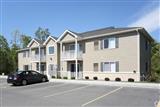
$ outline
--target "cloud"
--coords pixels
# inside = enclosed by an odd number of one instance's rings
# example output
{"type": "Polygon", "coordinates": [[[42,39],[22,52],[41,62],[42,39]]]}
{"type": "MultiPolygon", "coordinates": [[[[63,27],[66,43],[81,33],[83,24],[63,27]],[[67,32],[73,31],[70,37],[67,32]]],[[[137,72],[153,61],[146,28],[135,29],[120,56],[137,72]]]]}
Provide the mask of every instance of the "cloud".
{"type": "Polygon", "coordinates": [[[141,17],[139,18],[134,22],[127,26],[130,27],[143,27],[149,31],[150,32],[157,31],[155,30],[160,29],[160,7],[159,6],[146,13],[141,15],[141,17]]]}

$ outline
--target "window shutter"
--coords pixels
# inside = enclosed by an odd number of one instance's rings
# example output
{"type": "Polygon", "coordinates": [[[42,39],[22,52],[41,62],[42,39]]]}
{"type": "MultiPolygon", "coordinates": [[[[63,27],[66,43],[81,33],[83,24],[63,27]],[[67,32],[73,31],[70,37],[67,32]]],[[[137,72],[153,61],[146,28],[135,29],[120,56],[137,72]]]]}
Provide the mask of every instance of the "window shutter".
{"type": "Polygon", "coordinates": [[[103,44],[104,40],[101,40],[101,49],[103,49],[103,44]]]}
{"type": "Polygon", "coordinates": [[[116,72],[119,72],[119,61],[117,61],[116,64],[116,72]]]}
{"type": "Polygon", "coordinates": [[[103,72],[103,62],[101,62],[101,72],[103,72]]]}
{"type": "Polygon", "coordinates": [[[119,48],[119,38],[117,36],[116,41],[116,48],[119,48]]]}

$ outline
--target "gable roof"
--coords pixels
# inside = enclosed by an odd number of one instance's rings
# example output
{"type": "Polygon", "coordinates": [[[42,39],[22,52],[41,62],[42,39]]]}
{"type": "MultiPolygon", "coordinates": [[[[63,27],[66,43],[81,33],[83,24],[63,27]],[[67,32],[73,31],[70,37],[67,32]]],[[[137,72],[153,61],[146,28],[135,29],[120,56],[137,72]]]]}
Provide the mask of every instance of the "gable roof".
{"type": "Polygon", "coordinates": [[[78,37],[76,33],[72,31],[68,30],[65,30],[61,36],[56,40],[59,41],[65,36],[65,34],[69,33],[70,34],[76,38],[78,37]]]}
{"type": "Polygon", "coordinates": [[[44,45],[46,45],[49,40],[51,39],[55,41],[56,43],[57,41],[57,37],[51,36],[49,36],[43,44],[44,45]]]}
{"type": "Polygon", "coordinates": [[[38,45],[42,45],[43,43],[44,42],[38,39],[34,38],[34,40],[33,38],[27,46],[27,47],[31,47],[29,46],[34,42],[36,42],[38,45]]]}

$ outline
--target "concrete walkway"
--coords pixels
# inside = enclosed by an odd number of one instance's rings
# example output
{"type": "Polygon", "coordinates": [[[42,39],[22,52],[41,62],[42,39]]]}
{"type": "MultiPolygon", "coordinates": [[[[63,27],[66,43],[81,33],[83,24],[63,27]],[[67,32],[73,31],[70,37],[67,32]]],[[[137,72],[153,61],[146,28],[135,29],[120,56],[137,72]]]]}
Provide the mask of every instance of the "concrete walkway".
{"type": "Polygon", "coordinates": [[[114,86],[129,87],[134,87],[143,88],[147,88],[160,89],[160,84],[158,83],[143,83],[129,82],[122,82],[108,81],[100,81],[96,80],[98,81],[94,80],[72,80],[58,79],[50,79],[50,82],[61,82],[70,83],[81,84],[96,85],[101,85],[114,86]]]}
{"type": "MultiPolygon", "coordinates": [[[[135,82],[122,82],[108,81],[93,80],[72,80],[58,79],[51,79],[48,81],[53,82],[58,82],[69,83],[80,84],[95,85],[101,85],[114,86],[129,87],[134,87],[143,88],[147,88],[160,89],[160,83],[147,83],[137,82],[139,83],[135,82]]],[[[7,78],[7,76],[4,76],[0,75],[0,78],[7,78]]]]}

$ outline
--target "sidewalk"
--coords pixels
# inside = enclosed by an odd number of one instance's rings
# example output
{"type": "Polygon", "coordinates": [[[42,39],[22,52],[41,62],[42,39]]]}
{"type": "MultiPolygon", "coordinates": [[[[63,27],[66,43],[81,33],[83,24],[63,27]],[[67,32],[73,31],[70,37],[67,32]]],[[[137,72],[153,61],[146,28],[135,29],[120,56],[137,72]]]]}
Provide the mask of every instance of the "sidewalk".
{"type": "Polygon", "coordinates": [[[134,87],[143,88],[147,88],[160,89],[160,84],[158,83],[143,83],[129,82],[122,82],[108,81],[100,81],[96,80],[98,81],[92,80],[71,80],[57,79],[51,79],[48,81],[53,82],[62,82],[69,83],[80,84],[95,85],[102,85],[111,86],[115,86],[130,87],[134,87]]]}
{"type": "Polygon", "coordinates": [[[7,78],[7,76],[6,75],[2,76],[4,75],[0,75],[0,78],[7,78]]]}

